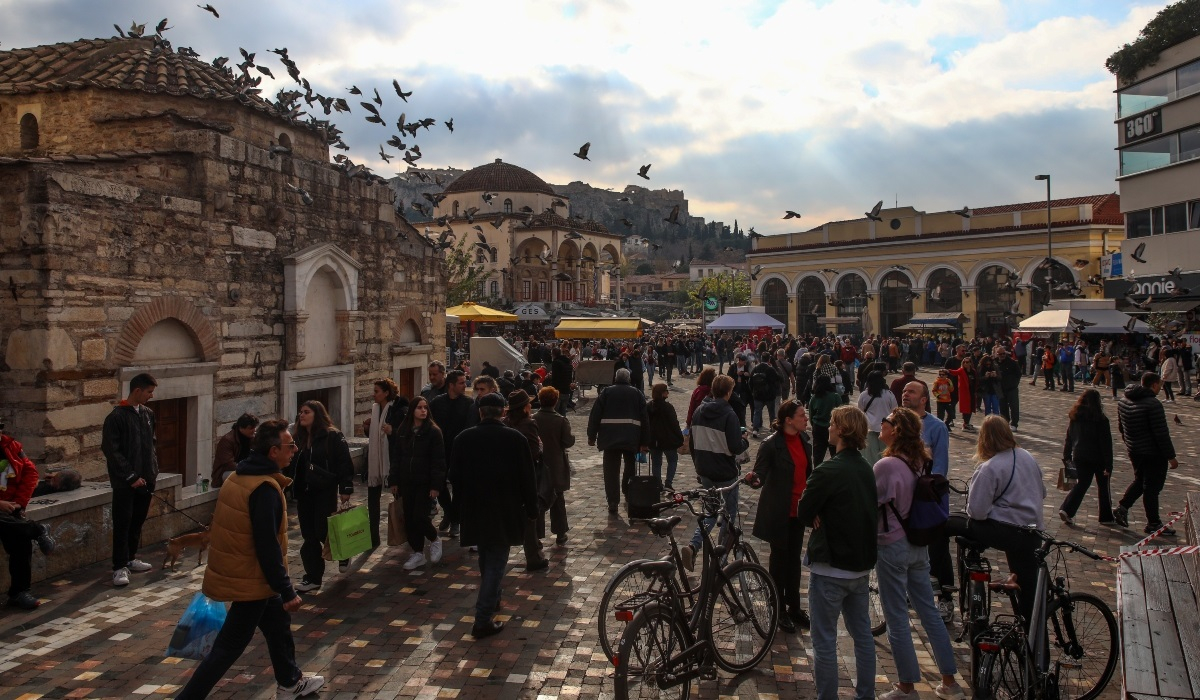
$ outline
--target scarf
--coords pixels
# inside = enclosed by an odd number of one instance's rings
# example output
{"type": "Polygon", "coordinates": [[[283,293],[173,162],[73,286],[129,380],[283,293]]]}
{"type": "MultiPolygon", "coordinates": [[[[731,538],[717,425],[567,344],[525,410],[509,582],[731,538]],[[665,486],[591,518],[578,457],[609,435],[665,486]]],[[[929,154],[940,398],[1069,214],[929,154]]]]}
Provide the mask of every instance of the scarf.
{"type": "Polygon", "coordinates": [[[386,483],[390,470],[390,456],[388,446],[388,437],[382,430],[388,410],[394,402],[389,402],[383,406],[373,402],[367,457],[368,461],[368,487],[383,487],[386,483]]]}

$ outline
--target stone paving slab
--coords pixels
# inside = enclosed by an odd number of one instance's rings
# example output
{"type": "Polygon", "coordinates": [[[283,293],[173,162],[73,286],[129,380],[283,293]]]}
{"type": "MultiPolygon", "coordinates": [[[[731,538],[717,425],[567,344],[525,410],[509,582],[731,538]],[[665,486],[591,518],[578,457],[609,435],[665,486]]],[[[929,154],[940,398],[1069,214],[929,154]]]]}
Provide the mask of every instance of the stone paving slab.
{"type": "MultiPolygon", "coordinates": [[[[347,574],[328,573],[322,592],[305,596],[305,605],[292,619],[301,668],[327,677],[323,698],[527,698],[535,700],[613,697],[612,668],[597,642],[595,615],[606,581],[620,565],[634,558],[662,555],[665,544],[627,518],[607,515],[598,454],[583,439],[588,401],[570,418],[579,441],[571,454],[577,472],[569,498],[570,540],[566,547],[546,546],[553,565],[548,571],[526,575],[520,549],[515,547],[504,586],[506,630],[480,643],[469,637],[478,577],[474,556],[449,541],[441,564],[405,573],[406,548],[382,548],[357,558],[347,574]]],[[[202,580],[202,568],[135,575],[129,588],[112,589],[108,568],[100,564],[39,585],[36,592],[48,601],[34,613],[0,610],[0,699],[171,697],[188,679],[197,662],[163,656],[174,626],[202,580]]],[[[792,698],[814,694],[809,636],[779,634],[764,662],[750,673],[692,684],[699,698],[792,698]]],[[[1051,530],[1066,530],[1056,515],[1063,495],[1054,488],[1067,414],[1075,396],[1031,387],[1022,385],[1023,414],[1018,441],[1038,457],[1047,483],[1046,521],[1051,530]]],[[[1162,499],[1165,512],[1182,508],[1186,491],[1200,489],[1194,426],[1200,424],[1200,404],[1184,399],[1167,407],[1168,417],[1178,414],[1185,425],[1170,424],[1182,466],[1171,473],[1162,499]]],[[[273,698],[274,682],[262,637],[258,636],[213,694],[214,698],[273,698]]],[[[1130,531],[1097,525],[1093,490],[1068,537],[1111,555],[1137,540],[1145,516],[1135,507],[1130,531]]],[[[1115,565],[1076,557],[1067,560],[1073,584],[1115,604],[1115,565]]],[[[951,476],[966,478],[971,472],[974,435],[956,431],[951,436],[951,476]]],[[[938,680],[929,645],[916,623],[917,651],[926,681],[917,687],[929,699],[938,680]]],[[[878,690],[883,693],[895,671],[885,636],[876,638],[878,690]]],[[[853,676],[853,651],[844,631],[839,646],[846,696],[853,676]]],[[[1127,460],[1119,457],[1112,482],[1118,497],[1132,475],[1127,460]]],[[[693,383],[681,378],[670,395],[683,415],[693,383]]],[[[756,493],[742,489],[742,513],[752,515],[756,493]]],[[[678,484],[688,484],[692,461],[681,457],[678,484]]],[[[969,656],[965,645],[956,644],[961,677],[969,656]]],[[[1116,677],[1102,697],[1119,698],[1120,679],[1116,677]]],[[[299,571],[298,536],[293,537],[292,568],[299,571]]],[[[161,545],[147,550],[148,561],[158,561],[161,545]]],[[[1115,424],[1115,405],[1106,397],[1105,408],[1115,424]]],[[[764,558],[768,545],[757,543],[764,558]]]]}

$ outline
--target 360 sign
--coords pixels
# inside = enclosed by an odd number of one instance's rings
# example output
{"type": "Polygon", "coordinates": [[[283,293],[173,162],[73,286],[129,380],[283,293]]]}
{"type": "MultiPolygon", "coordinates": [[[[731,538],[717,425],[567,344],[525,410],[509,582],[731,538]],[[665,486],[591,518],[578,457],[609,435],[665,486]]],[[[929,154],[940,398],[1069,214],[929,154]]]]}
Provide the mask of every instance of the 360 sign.
{"type": "Polygon", "coordinates": [[[1143,139],[1161,133],[1162,128],[1160,111],[1156,110],[1125,120],[1125,139],[1126,143],[1143,139]]]}

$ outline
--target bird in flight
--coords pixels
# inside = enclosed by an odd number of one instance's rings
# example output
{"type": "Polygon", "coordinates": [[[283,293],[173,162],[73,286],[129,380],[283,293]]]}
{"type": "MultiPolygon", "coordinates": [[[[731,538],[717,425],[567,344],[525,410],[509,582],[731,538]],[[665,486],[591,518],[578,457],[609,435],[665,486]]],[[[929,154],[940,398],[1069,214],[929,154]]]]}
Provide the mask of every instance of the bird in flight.
{"type": "Polygon", "coordinates": [[[629,203],[633,203],[633,201],[631,197],[625,196],[626,197],[622,197],[617,200],[619,202],[629,203]]]}
{"type": "Polygon", "coordinates": [[[892,265],[891,268],[892,269],[900,271],[907,271],[908,269],[906,266],[898,264],[894,265],[892,265]]]}
{"type": "Polygon", "coordinates": [[[220,16],[217,10],[210,4],[202,5],[197,5],[197,7],[210,13],[216,18],[219,18],[220,16]]]}
{"type": "Polygon", "coordinates": [[[1153,299],[1153,295],[1148,297],[1142,302],[1139,302],[1131,296],[1127,294],[1124,299],[1132,306],[1140,310],[1150,310],[1153,299]]]}
{"type": "Polygon", "coordinates": [[[668,223],[676,225],[681,225],[679,218],[680,206],[678,205],[674,205],[669,215],[662,220],[668,223]]]}
{"type": "Polygon", "coordinates": [[[953,212],[957,214],[961,217],[967,219],[971,218],[971,211],[969,207],[965,206],[962,209],[955,212],[953,212]]]}
{"type": "Polygon", "coordinates": [[[1089,260],[1081,259],[1076,259],[1073,264],[1073,267],[1077,270],[1082,270],[1089,266],[1090,262],[1089,260]]]}
{"type": "Polygon", "coordinates": [[[836,274],[839,272],[835,269],[829,268],[821,268],[820,272],[828,274],[836,274]]]}
{"type": "Polygon", "coordinates": [[[407,92],[403,92],[397,80],[393,80],[393,86],[398,96],[405,102],[407,102],[407,97],[412,95],[411,91],[407,92]]]}
{"type": "Polygon", "coordinates": [[[751,280],[757,280],[758,276],[764,270],[764,266],[760,264],[751,269],[750,274],[751,280]]]}
{"type": "Polygon", "coordinates": [[[652,164],[646,164],[639,168],[638,176],[649,181],[648,172],[652,164]]]}
{"type": "Polygon", "coordinates": [[[452,118],[448,121],[444,122],[445,125],[452,134],[454,130],[454,119],[452,118]]]}
{"type": "Polygon", "coordinates": [[[390,163],[390,161],[394,156],[386,153],[382,145],[379,145],[379,156],[383,159],[385,163],[390,163]]]}
{"type": "Polygon", "coordinates": [[[1141,242],[1135,249],[1131,254],[1131,258],[1136,261],[1140,263],[1146,264],[1147,261],[1142,257],[1144,253],[1146,246],[1145,242],[1141,242]]]}
{"type": "Polygon", "coordinates": [[[882,221],[882,217],[879,215],[883,205],[883,201],[881,199],[872,209],[871,211],[865,213],[865,214],[869,220],[878,221],[882,221]]]}
{"type": "Polygon", "coordinates": [[[590,142],[587,142],[581,146],[577,152],[573,154],[575,157],[586,160],[591,160],[588,156],[588,152],[591,146],[590,142]]]}
{"type": "Polygon", "coordinates": [[[306,205],[312,205],[314,201],[310,194],[304,189],[294,185],[289,182],[285,182],[285,188],[289,191],[300,195],[302,202],[306,205]]]}
{"type": "Polygon", "coordinates": [[[801,215],[791,210],[785,210],[785,216],[781,218],[785,220],[795,218],[801,218],[801,215]]]}

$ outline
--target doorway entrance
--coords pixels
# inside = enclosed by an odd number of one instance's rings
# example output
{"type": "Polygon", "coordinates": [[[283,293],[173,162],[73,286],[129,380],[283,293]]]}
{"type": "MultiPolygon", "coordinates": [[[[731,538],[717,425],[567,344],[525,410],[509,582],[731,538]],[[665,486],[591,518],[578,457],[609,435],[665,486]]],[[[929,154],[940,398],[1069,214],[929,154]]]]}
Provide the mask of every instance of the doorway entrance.
{"type": "MultiPolygon", "coordinates": [[[[296,396],[297,413],[302,404],[311,400],[319,401],[332,416],[334,407],[330,405],[336,389],[331,387],[316,389],[298,392],[296,396]]],[[[289,416],[288,420],[294,420],[296,416],[289,416]]]]}
{"type": "Polygon", "coordinates": [[[188,441],[187,398],[152,401],[146,404],[154,412],[156,419],[156,451],[160,472],[184,475],[185,486],[188,482],[187,475],[187,449],[188,441]]]}

